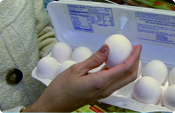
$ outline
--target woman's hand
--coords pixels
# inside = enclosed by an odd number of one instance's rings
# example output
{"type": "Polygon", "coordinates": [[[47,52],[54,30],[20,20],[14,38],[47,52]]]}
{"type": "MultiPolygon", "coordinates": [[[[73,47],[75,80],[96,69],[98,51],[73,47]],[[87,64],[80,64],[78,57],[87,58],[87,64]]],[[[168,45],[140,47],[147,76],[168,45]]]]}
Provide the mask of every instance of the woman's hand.
{"type": "Polygon", "coordinates": [[[129,56],[125,62],[114,67],[109,69],[107,67],[103,67],[103,69],[97,72],[93,73],[88,73],[89,71],[90,70],[99,66],[106,61],[109,53],[109,49],[108,45],[103,45],[100,49],[89,58],[86,60],[80,63],[78,63],[72,66],[71,67],[60,74],[54,79],[46,89],[38,100],[32,105],[23,111],[38,111],[43,112],[41,111],[48,112],[69,111],[73,111],[84,105],[88,104],[95,101],[109,96],[115,91],[121,88],[129,83],[133,81],[137,78],[137,73],[139,61],[139,59],[142,47],[141,45],[133,46],[133,50],[131,55],[129,56]]]}

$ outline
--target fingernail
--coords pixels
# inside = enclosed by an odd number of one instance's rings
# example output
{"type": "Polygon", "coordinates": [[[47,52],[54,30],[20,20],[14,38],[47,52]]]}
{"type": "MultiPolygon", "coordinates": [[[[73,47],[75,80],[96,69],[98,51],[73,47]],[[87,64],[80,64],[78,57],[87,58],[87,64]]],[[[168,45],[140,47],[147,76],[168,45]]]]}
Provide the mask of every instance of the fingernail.
{"type": "Polygon", "coordinates": [[[99,49],[99,52],[104,53],[108,50],[108,46],[109,45],[105,44],[99,49]]]}

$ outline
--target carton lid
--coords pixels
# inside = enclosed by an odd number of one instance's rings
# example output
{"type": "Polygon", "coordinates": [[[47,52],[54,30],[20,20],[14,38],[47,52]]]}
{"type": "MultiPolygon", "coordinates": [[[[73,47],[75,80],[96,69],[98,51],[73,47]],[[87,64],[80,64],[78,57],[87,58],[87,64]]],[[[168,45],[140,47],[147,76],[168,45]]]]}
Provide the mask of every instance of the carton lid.
{"type": "Polygon", "coordinates": [[[141,60],[146,61],[157,59],[162,61],[166,64],[171,66],[175,66],[175,31],[175,14],[170,11],[154,9],[137,7],[133,6],[119,5],[113,4],[92,2],[86,1],[73,1],[67,0],[65,1],[61,1],[53,2],[49,3],[47,8],[56,36],[56,38],[60,41],[66,42],[74,48],[81,46],[85,46],[90,48],[94,52],[97,50],[103,45],[106,38],[113,34],[121,33],[125,36],[130,40],[132,44],[142,44],[143,48],[141,56],[141,60]]]}

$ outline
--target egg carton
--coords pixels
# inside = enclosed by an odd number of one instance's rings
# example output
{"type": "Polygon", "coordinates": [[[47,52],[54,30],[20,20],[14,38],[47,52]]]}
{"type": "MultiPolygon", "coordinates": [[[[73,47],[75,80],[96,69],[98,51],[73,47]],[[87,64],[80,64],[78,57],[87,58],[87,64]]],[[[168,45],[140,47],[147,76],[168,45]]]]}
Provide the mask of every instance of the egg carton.
{"type": "MultiPolygon", "coordinates": [[[[103,44],[108,37],[113,34],[121,34],[127,37],[133,45],[142,44],[142,51],[140,59],[142,61],[143,67],[151,60],[159,60],[165,63],[168,68],[169,73],[175,65],[175,32],[175,16],[174,12],[170,11],[155,9],[132,6],[120,5],[103,3],[80,1],[76,1],[72,2],[68,0],[50,2],[47,8],[55,33],[56,37],[59,41],[64,42],[70,45],[74,49],[80,46],[85,46],[89,48],[94,52],[98,50],[103,44]]],[[[161,100],[157,105],[149,104],[145,104],[137,101],[133,99],[132,94],[132,90],[135,83],[141,76],[138,76],[138,79],[122,88],[116,91],[108,97],[99,101],[116,106],[140,112],[172,112],[172,110],[162,106],[161,100]]],[[[37,66],[32,72],[32,76],[42,82],[48,86],[52,80],[39,78],[36,73],[37,66]]],[[[163,91],[169,86],[168,80],[162,87],[163,91]]]]}
{"type": "MultiPolygon", "coordinates": [[[[157,111],[166,112],[171,112],[173,111],[165,107],[163,107],[162,100],[162,96],[159,102],[156,105],[152,104],[145,104],[138,101],[133,98],[132,94],[134,85],[137,81],[138,80],[142,77],[142,71],[146,63],[141,63],[142,66],[139,68],[141,69],[140,73],[135,81],[130,83],[122,88],[116,91],[108,97],[104,99],[99,100],[99,102],[101,102],[116,106],[123,108],[124,108],[136,111],[143,112],[159,112],[157,111]]],[[[38,76],[37,73],[37,66],[32,72],[32,77],[42,82],[43,83],[47,86],[53,81],[49,79],[44,79],[38,76]]],[[[168,80],[161,86],[162,92],[162,93],[168,88],[169,84],[168,80]]]]}

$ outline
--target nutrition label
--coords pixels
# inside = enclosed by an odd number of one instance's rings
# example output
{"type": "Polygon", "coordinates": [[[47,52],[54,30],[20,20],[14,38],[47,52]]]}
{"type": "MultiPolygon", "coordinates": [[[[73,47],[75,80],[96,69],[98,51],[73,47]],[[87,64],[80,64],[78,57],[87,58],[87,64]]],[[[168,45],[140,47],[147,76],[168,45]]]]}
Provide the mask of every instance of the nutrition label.
{"type": "Polygon", "coordinates": [[[73,26],[75,30],[79,30],[87,32],[94,32],[93,29],[93,25],[95,25],[105,27],[110,26],[114,26],[114,22],[112,13],[112,9],[111,8],[95,7],[86,6],[80,5],[68,5],[68,7],[72,23],[73,26]]]}
{"type": "Polygon", "coordinates": [[[137,23],[138,39],[150,41],[154,42],[170,44],[171,45],[175,45],[175,16],[170,16],[157,14],[147,13],[139,12],[135,12],[135,17],[138,19],[137,23]],[[155,37],[157,38],[152,38],[155,37]]]}

